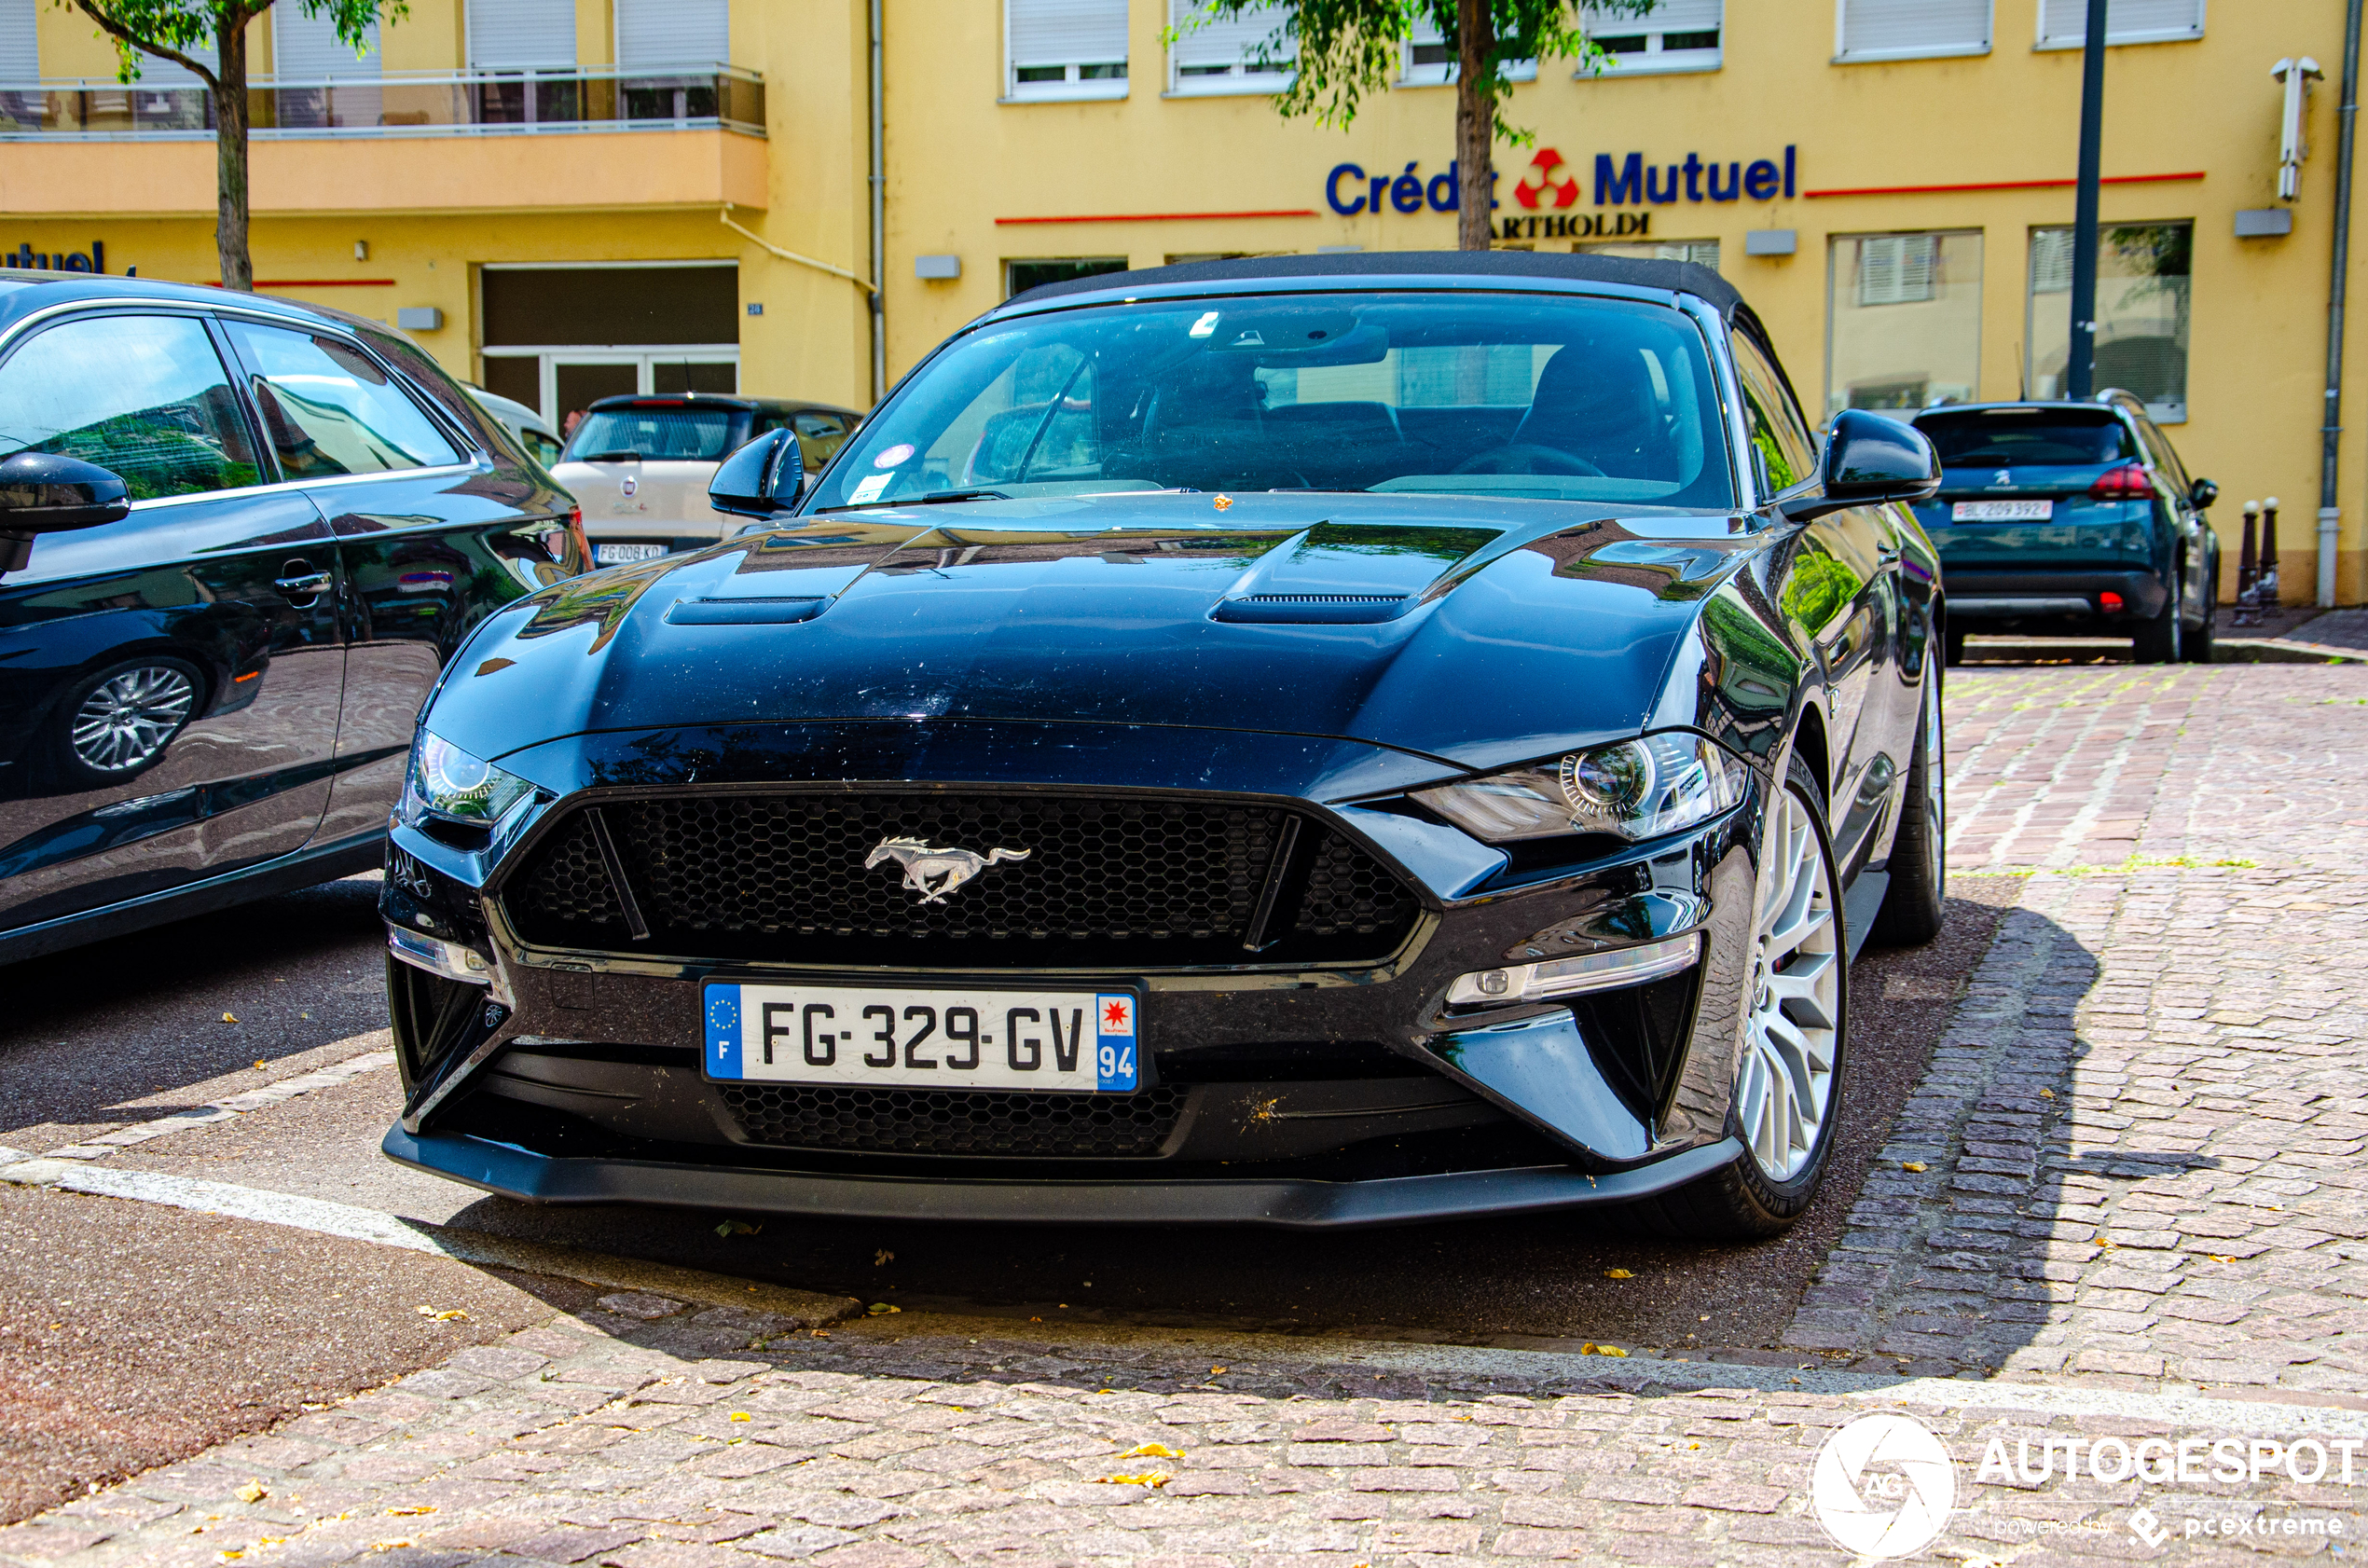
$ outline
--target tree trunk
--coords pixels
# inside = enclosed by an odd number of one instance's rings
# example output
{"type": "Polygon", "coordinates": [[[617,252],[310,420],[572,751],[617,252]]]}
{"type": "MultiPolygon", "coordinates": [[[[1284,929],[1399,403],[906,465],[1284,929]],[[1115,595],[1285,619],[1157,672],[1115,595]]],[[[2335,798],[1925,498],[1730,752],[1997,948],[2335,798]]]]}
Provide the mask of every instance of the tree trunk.
{"type": "Polygon", "coordinates": [[[1458,0],[1458,63],[1456,86],[1456,153],[1459,190],[1458,249],[1485,251],[1490,248],[1493,227],[1493,186],[1491,161],[1494,130],[1494,83],[1484,67],[1494,42],[1491,0],[1458,0]]]}
{"type": "Polygon", "coordinates": [[[215,94],[218,180],[217,249],[221,285],[227,289],[252,293],[254,282],[249,242],[249,118],[246,9],[235,6],[222,11],[217,33],[217,75],[219,86],[215,94]]]}

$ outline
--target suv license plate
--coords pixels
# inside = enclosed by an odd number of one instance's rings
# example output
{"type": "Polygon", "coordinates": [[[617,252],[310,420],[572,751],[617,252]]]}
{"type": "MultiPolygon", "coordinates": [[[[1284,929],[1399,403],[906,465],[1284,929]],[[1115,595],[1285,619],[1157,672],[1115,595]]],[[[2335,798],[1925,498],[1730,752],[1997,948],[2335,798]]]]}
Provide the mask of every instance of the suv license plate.
{"type": "Polygon", "coordinates": [[[1045,991],[981,985],[919,989],[865,985],[785,985],[711,983],[704,986],[705,1076],[710,1080],[948,1089],[1128,1093],[1139,1087],[1137,992],[1045,991]]]}
{"type": "Polygon", "coordinates": [[[1953,503],[1951,516],[1952,522],[2030,521],[2051,520],[2053,502],[2049,500],[2021,501],[1962,501],[1953,503]]]}
{"type": "Polygon", "coordinates": [[[660,557],[668,553],[668,546],[658,543],[595,543],[594,558],[597,565],[609,565],[633,563],[660,557]]]}

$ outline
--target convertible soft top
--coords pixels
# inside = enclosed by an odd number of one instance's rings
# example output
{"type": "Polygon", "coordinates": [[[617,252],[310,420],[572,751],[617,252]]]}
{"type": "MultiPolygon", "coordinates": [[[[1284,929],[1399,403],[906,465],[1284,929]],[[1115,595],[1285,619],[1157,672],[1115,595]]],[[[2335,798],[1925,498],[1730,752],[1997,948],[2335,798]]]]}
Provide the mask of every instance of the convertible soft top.
{"type": "Polygon", "coordinates": [[[1727,317],[1742,303],[1740,294],[1713,269],[1692,263],[1570,253],[1421,251],[1417,252],[1365,252],[1258,257],[1189,263],[1110,273],[1042,285],[1014,296],[1006,306],[1039,303],[1060,296],[1113,292],[1166,284],[1231,283],[1268,279],[1336,277],[1345,280],[1385,277],[1536,278],[1608,283],[1691,294],[1711,303],[1727,317]]]}

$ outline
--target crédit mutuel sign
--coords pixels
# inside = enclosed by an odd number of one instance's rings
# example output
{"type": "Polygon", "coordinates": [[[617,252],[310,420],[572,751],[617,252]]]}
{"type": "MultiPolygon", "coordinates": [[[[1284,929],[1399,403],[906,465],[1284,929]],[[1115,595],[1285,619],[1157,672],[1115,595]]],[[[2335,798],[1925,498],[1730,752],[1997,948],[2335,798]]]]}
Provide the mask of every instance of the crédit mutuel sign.
{"type": "MultiPolygon", "coordinates": [[[[1539,148],[1510,192],[1513,202],[1528,212],[1494,219],[1498,240],[1650,238],[1651,208],[1680,203],[1765,201],[1797,196],[1797,147],[1787,144],[1781,158],[1705,160],[1695,151],[1667,165],[1647,163],[1644,152],[1593,155],[1591,205],[1603,211],[1573,212],[1584,194],[1580,178],[1556,148],[1539,148]]],[[[1416,159],[1397,174],[1370,174],[1353,161],[1337,165],[1327,177],[1324,193],[1332,211],[1345,217],[1393,209],[1400,213],[1453,213],[1461,201],[1458,172],[1452,160],[1443,172],[1425,177],[1416,159]]]]}

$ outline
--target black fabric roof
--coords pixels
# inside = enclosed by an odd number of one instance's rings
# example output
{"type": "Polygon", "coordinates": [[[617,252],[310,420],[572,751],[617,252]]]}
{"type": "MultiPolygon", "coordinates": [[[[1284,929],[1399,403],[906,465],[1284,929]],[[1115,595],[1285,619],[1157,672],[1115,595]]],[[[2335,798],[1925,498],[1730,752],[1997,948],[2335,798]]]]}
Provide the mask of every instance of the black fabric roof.
{"type": "Polygon", "coordinates": [[[1433,251],[1429,252],[1361,252],[1246,258],[1191,263],[1116,272],[1038,286],[1013,297],[1012,304],[1040,302],[1060,296],[1165,284],[1225,283],[1275,278],[1359,278],[1414,276],[1571,280],[1683,292],[1704,298],[1727,316],[1742,302],[1740,294],[1713,269],[1690,263],[1568,253],[1433,251]]]}

